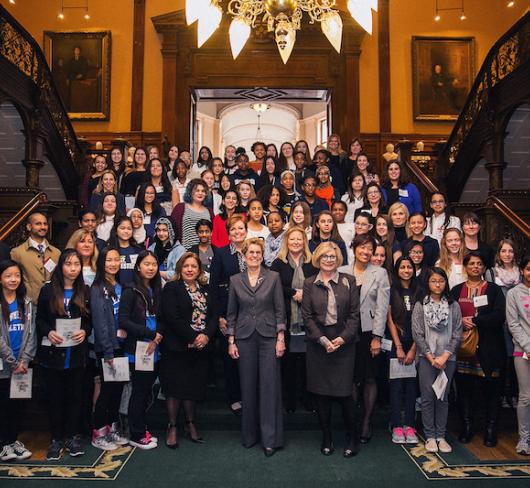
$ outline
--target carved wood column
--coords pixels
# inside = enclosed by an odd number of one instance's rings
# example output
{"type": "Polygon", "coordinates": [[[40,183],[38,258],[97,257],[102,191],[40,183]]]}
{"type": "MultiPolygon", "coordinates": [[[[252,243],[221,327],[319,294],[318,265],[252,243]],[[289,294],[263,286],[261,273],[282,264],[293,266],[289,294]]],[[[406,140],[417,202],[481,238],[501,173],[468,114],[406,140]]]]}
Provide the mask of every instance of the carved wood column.
{"type": "Polygon", "coordinates": [[[177,35],[176,31],[167,30],[162,32],[163,36],[162,47],[161,51],[163,60],[162,75],[163,84],[162,87],[162,138],[167,137],[171,144],[179,144],[176,138],[176,122],[175,118],[176,102],[177,70],[177,35]]]}
{"type": "Polygon", "coordinates": [[[391,133],[391,93],[390,70],[390,49],[389,32],[390,28],[389,11],[389,4],[390,0],[379,0],[378,17],[378,46],[379,68],[379,117],[380,133],[391,133]]]}
{"type": "Polygon", "coordinates": [[[144,50],[145,28],[145,14],[146,0],[134,0],[133,43],[132,75],[131,98],[131,131],[142,131],[143,106],[143,89],[144,67],[144,50]]]}

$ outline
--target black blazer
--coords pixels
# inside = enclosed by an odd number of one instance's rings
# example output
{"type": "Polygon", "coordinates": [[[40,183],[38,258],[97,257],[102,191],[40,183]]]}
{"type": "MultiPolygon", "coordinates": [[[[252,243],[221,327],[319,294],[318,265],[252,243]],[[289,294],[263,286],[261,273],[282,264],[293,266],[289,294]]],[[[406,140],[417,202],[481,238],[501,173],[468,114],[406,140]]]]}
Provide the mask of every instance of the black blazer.
{"type": "MultiPolygon", "coordinates": [[[[36,322],[38,342],[38,347],[37,356],[40,363],[48,368],[63,370],[66,357],[66,351],[70,348],[70,368],[86,367],[88,351],[87,339],[90,334],[92,329],[90,319],[88,315],[82,316],[78,306],[73,303],[70,304],[70,317],[65,315],[60,316],[51,310],[50,300],[53,295],[52,287],[50,281],[43,286],[39,295],[36,316],[36,322]],[[47,337],[50,331],[55,330],[56,326],[56,319],[61,318],[78,318],[81,317],[81,327],[86,333],[86,338],[81,344],[69,348],[57,347],[53,345],[43,345],[42,340],[47,337]]],[[[86,308],[88,312],[88,299],[89,295],[87,287],[86,296],[86,308]]]]}
{"type": "MultiPolygon", "coordinates": [[[[270,269],[279,273],[282,285],[285,302],[287,325],[290,326],[291,306],[291,301],[296,291],[291,286],[294,271],[290,264],[278,259],[276,259],[272,264],[270,269]]],[[[318,273],[318,270],[310,263],[304,263],[302,267],[304,275],[306,279],[318,273]]]]}
{"type": "Polygon", "coordinates": [[[240,272],[237,255],[230,252],[230,245],[228,245],[217,249],[214,255],[210,270],[210,292],[214,306],[213,313],[217,318],[221,317],[226,318],[228,303],[228,298],[230,277],[240,272]]]}
{"type": "MultiPolygon", "coordinates": [[[[505,321],[505,298],[501,288],[496,284],[488,282],[486,293],[488,300],[488,304],[478,308],[477,316],[473,320],[478,328],[479,340],[477,352],[480,363],[486,375],[490,375],[492,370],[502,368],[506,357],[504,335],[503,329],[505,321]]],[[[458,301],[464,282],[452,288],[451,293],[455,300],[458,301]]]]}
{"type": "Polygon", "coordinates": [[[124,345],[124,350],[126,353],[135,354],[137,341],[153,340],[156,336],[156,332],[149,329],[146,325],[147,307],[148,303],[146,298],[139,289],[131,285],[130,287],[124,288],[120,299],[119,314],[119,328],[124,329],[127,333],[124,345]]]}
{"type": "Polygon", "coordinates": [[[211,298],[208,292],[208,287],[203,285],[202,290],[207,299],[207,309],[206,328],[201,332],[197,332],[190,326],[193,310],[192,301],[186,289],[183,281],[179,280],[167,283],[164,288],[162,294],[160,316],[157,325],[158,332],[163,336],[161,347],[162,352],[167,351],[188,351],[188,344],[192,343],[200,333],[206,334],[210,340],[216,331],[216,324],[211,309],[211,298]]]}

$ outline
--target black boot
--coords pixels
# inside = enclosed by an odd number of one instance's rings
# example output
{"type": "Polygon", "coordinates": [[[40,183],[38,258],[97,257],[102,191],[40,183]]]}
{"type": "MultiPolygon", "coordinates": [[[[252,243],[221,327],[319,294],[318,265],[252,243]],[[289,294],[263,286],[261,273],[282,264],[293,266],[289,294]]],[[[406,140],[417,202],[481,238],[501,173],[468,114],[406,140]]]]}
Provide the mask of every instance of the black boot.
{"type": "Polygon", "coordinates": [[[460,412],[462,420],[462,428],[458,440],[462,443],[467,444],[472,440],[473,434],[473,421],[471,415],[471,403],[469,397],[460,397],[460,412]]]}
{"type": "Polygon", "coordinates": [[[486,404],[487,408],[487,422],[484,435],[484,445],[491,448],[497,446],[497,428],[499,408],[499,399],[496,395],[494,398],[488,399],[486,404]]]}

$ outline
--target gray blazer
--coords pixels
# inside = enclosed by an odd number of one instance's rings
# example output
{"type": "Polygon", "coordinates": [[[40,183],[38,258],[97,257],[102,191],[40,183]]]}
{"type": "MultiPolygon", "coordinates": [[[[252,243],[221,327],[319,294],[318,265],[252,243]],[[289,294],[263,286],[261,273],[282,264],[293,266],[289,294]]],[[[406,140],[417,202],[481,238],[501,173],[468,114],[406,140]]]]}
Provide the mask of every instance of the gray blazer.
{"type": "Polygon", "coordinates": [[[10,344],[8,327],[9,329],[9,325],[0,314],[0,358],[3,362],[3,370],[0,370],[0,379],[10,378],[12,369],[18,361],[23,360],[28,364],[35,356],[37,348],[37,340],[35,323],[35,319],[32,302],[26,298],[25,304],[24,331],[19,357],[14,357],[10,344]]]}
{"type": "MultiPolygon", "coordinates": [[[[384,268],[379,267],[369,263],[365,271],[360,296],[361,329],[363,332],[372,331],[372,334],[383,337],[386,328],[387,316],[390,299],[390,284],[387,272],[384,268]]],[[[352,276],[353,273],[353,266],[348,266],[348,269],[340,268],[352,276]]]]}
{"type": "Polygon", "coordinates": [[[228,334],[233,335],[238,339],[244,339],[250,337],[255,330],[263,337],[275,337],[278,331],[286,330],[286,318],[282,284],[278,273],[262,268],[255,289],[250,284],[247,272],[243,272],[230,277],[229,293],[227,314],[228,334]]]}

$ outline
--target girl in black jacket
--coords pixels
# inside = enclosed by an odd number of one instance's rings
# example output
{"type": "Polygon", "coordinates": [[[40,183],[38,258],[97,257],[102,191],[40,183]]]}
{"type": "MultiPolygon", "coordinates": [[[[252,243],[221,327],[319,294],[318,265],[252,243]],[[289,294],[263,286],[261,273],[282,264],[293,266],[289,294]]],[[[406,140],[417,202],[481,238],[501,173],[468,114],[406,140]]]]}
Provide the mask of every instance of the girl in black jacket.
{"type": "MultiPolygon", "coordinates": [[[[118,329],[118,313],[122,288],[117,279],[120,268],[120,255],[118,249],[114,247],[106,247],[98,257],[96,276],[90,291],[90,303],[95,339],[94,347],[99,362],[103,361],[112,367],[115,358],[123,356],[121,349],[121,344],[125,335],[123,330],[118,329]]],[[[95,406],[94,419],[94,429],[92,435],[92,446],[104,450],[116,450],[118,446],[127,444],[127,440],[118,433],[119,408],[124,382],[106,381],[103,374],[101,376],[101,389],[95,406]]]]}
{"type": "Polygon", "coordinates": [[[68,249],[63,252],[53,273],[50,282],[45,284],[41,290],[38,301],[36,320],[39,341],[38,360],[44,368],[48,390],[52,436],[52,440],[48,450],[47,460],[57,460],[61,458],[63,448],[63,437],[67,439],[64,446],[71,456],[75,457],[85,454],[79,439],[80,424],[82,408],[82,389],[87,357],[87,344],[86,339],[91,330],[88,309],[88,290],[84,283],[82,273],[82,259],[76,250],[68,249]],[[66,339],[57,332],[59,320],[75,326],[75,321],[79,321],[79,329],[72,334],[71,339],[74,345],[67,347],[62,346],[66,339]]]}
{"type": "Polygon", "coordinates": [[[130,429],[130,444],[141,449],[152,449],[157,447],[157,440],[151,436],[147,429],[146,416],[146,411],[155,379],[158,360],[158,346],[163,338],[157,331],[157,315],[159,308],[161,292],[161,279],[156,256],[150,251],[140,251],[134,269],[134,280],[131,285],[123,290],[119,308],[119,328],[125,330],[127,335],[124,345],[124,349],[128,356],[131,371],[132,391],[128,411],[128,417],[130,429]],[[153,360],[155,365],[152,370],[139,369],[136,363],[136,350],[141,342],[148,343],[146,356],[154,355],[153,360]]]}

